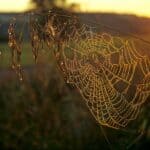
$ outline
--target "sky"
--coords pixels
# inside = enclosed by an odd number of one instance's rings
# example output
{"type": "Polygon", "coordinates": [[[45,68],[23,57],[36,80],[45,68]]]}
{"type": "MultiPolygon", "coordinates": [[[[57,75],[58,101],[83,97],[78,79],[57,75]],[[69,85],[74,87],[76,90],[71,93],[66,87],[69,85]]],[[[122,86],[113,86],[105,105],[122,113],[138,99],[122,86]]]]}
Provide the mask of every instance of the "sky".
{"type": "Polygon", "coordinates": [[[30,4],[30,0],[0,0],[0,12],[19,12],[24,11],[28,9],[30,5],[28,4],[30,4]]]}
{"type": "Polygon", "coordinates": [[[68,1],[73,2],[80,3],[81,5],[81,9],[84,11],[93,11],[110,12],[121,13],[134,14],[142,16],[146,16],[150,17],[150,0],[81,0],[70,0],[68,1]]]}
{"type": "MultiPolygon", "coordinates": [[[[150,0],[68,0],[68,3],[77,3],[81,5],[81,10],[85,12],[91,12],[89,11],[100,12],[113,12],[118,13],[135,14],[141,16],[143,16],[150,17],[150,0]]],[[[0,0],[0,12],[8,12],[12,11],[17,12],[24,11],[28,9],[30,5],[30,0],[0,0]]]]}

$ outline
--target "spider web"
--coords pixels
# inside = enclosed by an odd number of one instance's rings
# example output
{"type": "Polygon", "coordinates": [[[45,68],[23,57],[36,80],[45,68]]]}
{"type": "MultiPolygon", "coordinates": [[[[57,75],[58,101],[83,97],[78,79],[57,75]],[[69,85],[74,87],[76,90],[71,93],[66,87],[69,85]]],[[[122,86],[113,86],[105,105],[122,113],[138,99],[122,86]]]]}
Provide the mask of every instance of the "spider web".
{"type": "Polygon", "coordinates": [[[57,58],[58,64],[63,72],[67,83],[74,84],[79,91],[86,103],[89,109],[97,121],[102,125],[117,129],[123,127],[127,126],[130,121],[136,119],[140,111],[141,106],[146,100],[150,94],[150,61],[147,56],[143,56],[135,49],[134,44],[124,40],[118,37],[114,37],[106,33],[99,35],[95,33],[91,34],[84,24],[80,29],[76,29],[73,34],[73,36],[70,36],[68,40],[60,44],[63,46],[58,46],[56,58],[57,58]],[[138,67],[138,65],[144,77],[143,81],[137,85],[133,85],[137,88],[132,99],[126,97],[130,87],[134,84],[132,79],[136,76],[135,72],[138,67]],[[111,58],[114,54],[118,54],[118,63],[113,63],[111,58]],[[122,84],[126,85],[120,90],[122,84]]]}
{"type": "MultiPolygon", "coordinates": [[[[54,48],[54,53],[59,66],[63,73],[65,79],[67,83],[74,85],[78,90],[82,96],[85,101],[87,106],[98,123],[112,128],[117,129],[124,127],[128,125],[130,121],[136,119],[141,109],[142,104],[146,101],[150,94],[150,61],[148,56],[144,56],[139,53],[136,49],[133,43],[116,36],[112,36],[106,33],[100,34],[93,32],[92,28],[87,25],[80,23],[75,17],[71,16],[65,16],[50,13],[46,18],[46,22],[44,27],[40,30],[43,36],[44,35],[43,39],[46,43],[50,49],[53,44],[54,48]],[[141,74],[143,80],[135,83],[135,79],[138,76],[137,71],[138,69],[141,74]],[[130,92],[134,87],[135,91],[131,96],[130,92]]],[[[35,24],[31,26],[31,40],[34,54],[36,59],[38,55],[39,44],[41,40],[39,35],[37,33],[37,27],[38,25],[36,21],[35,24]]]]}

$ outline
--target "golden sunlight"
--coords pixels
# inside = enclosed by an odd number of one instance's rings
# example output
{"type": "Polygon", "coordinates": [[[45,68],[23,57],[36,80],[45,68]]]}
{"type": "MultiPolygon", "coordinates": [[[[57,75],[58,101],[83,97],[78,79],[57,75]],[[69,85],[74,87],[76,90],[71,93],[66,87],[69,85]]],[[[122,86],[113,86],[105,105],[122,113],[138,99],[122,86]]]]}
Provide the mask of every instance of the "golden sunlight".
{"type": "Polygon", "coordinates": [[[29,6],[30,2],[30,0],[1,0],[0,8],[0,12],[22,12],[28,10],[30,7],[29,8],[30,4],[29,6]]]}
{"type": "MultiPolygon", "coordinates": [[[[139,16],[143,16],[150,17],[150,0],[90,0],[92,1],[86,0],[67,0],[68,4],[75,3],[76,3],[80,5],[80,11],[87,12],[110,12],[117,13],[134,14],[139,16]]],[[[31,1],[32,0],[1,0],[0,11],[1,12],[22,12],[32,8],[31,1]]]]}
{"type": "Polygon", "coordinates": [[[92,1],[86,0],[68,0],[69,3],[76,3],[80,4],[81,8],[82,11],[87,12],[110,12],[117,13],[134,14],[139,16],[143,16],[150,17],[150,0],[90,0],[92,1]]]}

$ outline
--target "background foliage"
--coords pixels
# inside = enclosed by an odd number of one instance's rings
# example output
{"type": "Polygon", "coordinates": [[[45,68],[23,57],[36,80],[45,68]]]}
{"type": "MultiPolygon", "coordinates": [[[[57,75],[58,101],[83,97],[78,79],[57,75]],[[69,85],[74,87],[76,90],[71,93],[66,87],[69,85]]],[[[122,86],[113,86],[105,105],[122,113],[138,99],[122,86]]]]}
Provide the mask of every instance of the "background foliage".
{"type": "MultiPolygon", "coordinates": [[[[24,81],[20,82],[13,71],[9,68],[10,62],[10,52],[5,43],[0,43],[0,47],[2,51],[2,55],[0,55],[0,150],[27,150],[25,149],[34,150],[72,150],[76,149],[87,150],[111,149],[120,150],[128,149],[143,150],[148,150],[150,146],[150,121],[149,119],[150,113],[149,109],[150,105],[149,100],[144,106],[137,120],[131,122],[128,128],[121,130],[115,130],[100,126],[91,115],[79,93],[74,88],[69,85],[65,84],[61,74],[57,68],[56,63],[51,54],[46,51],[40,51],[41,63],[35,66],[33,60],[30,47],[29,47],[27,42],[24,46],[24,51],[22,57],[22,63],[24,67],[24,81]],[[106,142],[108,137],[110,143],[106,142]]],[[[57,0],[33,0],[33,2],[39,10],[46,9],[53,7],[61,7],[72,10],[78,7],[77,4],[67,5],[65,0],[55,1],[57,0]]],[[[112,22],[107,22],[106,16],[101,16],[102,20],[106,23],[112,24],[112,22]]],[[[134,22],[132,16],[130,20],[134,22]]],[[[144,20],[142,24],[146,24],[144,20]]],[[[110,18],[114,18],[111,15],[110,18]]]]}
{"type": "Polygon", "coordinates": [[[51,59],[51,60],[47,66],[40,65],[35,67],[31,66],[24,69],[25,79],[21,84],[14,73],[11,70],[3,72],[3,77],[1,73],[0,90],[0,149],[7,149],[20,150],[27,149],[36,150],[47,149],[57,149],[55,150],[63,149],[67,150],[82,149],[88,150],[109,149],[117,149],[122,150],[129,146],[130,148],[139,150],[144,149],[148,149],[150,137],[149,118],[148,104],[142,111],[139,118],[135,121],[133,121],[129,127],[123,131],[110,129],[106,127],[102,129],[92,116],[86,107],[84,102],[81,97],[75,89],[69,85],[66,85],[63,80],[60,72],[57,68],[55,61],[51,59]],[[111,144],[108,144],[102,132],[104,131],[111,144]]]}

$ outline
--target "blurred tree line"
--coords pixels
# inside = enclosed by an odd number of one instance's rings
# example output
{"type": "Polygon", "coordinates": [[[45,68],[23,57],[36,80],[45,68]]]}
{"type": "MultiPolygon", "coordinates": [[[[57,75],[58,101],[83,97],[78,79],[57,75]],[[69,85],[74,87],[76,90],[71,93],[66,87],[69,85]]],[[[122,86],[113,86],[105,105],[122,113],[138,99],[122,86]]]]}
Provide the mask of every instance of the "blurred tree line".
{"type": "Polygon", "coordinates": [[[66,0],[31,0],[32,4],[34,4],[35,8],[38,10],[48,9],[53,8],[60,8],[65,9],[71,11],[79,11],[80,9],[80,5],[76,3],[68,3],[68,1],[66,0]]]}

